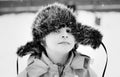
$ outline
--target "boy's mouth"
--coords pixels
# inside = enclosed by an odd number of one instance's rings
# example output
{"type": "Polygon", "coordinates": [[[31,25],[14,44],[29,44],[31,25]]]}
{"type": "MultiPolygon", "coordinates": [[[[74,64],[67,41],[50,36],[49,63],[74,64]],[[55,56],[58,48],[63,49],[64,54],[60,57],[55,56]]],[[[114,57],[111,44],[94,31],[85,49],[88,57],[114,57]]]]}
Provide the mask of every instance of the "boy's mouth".
{"type": "Polygon", "coordinates": [[[69,42],[63,41],[64,42],[60,42],[57,44],[71,44],[69,42]]]}

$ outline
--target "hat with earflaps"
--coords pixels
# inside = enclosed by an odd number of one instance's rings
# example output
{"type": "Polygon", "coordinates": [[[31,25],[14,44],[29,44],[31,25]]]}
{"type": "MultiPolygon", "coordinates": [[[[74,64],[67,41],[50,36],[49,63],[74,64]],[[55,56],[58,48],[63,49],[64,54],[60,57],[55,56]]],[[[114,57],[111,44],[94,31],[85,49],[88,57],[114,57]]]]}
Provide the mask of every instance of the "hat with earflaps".
{"type": "Polygon", "coordinates": [[[59,3],[55,3],[45,6],[41,7],[39,11],[37,13],[32,25],[32,29],[33,41],[29,42],[24,46],[22,46],[18,49],[17,54],[17,55],[22,57],[23,56],[32,53],[30,54],[34,54],[41,53],[37,51],[42,50],[44,49],[45,50],[42,46],[40,43],[43,37],[44,37],[51,32],[59,29],[63,27],[69,27],[71,30],[71,32],[74,36],[78,44],[79,43],[83,45],[89,45],[94,49],[98,48],[100,46],[102,38],[102,34],[97,30],[89,26],[85,25],[81,25],[81,23],[77,22],[76,19],[75,13],[71,9],[64,5],[59,3]]]}

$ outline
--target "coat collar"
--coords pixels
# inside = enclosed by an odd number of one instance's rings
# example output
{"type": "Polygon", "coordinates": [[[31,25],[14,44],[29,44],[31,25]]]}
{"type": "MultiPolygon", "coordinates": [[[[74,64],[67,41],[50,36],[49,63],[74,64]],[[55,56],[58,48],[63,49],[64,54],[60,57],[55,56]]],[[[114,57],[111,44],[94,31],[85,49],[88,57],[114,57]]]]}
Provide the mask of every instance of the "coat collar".
{"type": "MultiPolygon", "coordinates": [[[[67,67],[69,66],[73,68],[74,69],[85,69],[89,67],[90,57],[82,54],[80,53],[75,52],[75,54],[72,52],[70,56],[67,60],[64,66],[67,67]]],[[[50,66],[54,65],[58,65],[56,64],[54,64],[43,52],[42,55],[42,60],[46,65],[50,66]]]]}
{"type": "MultiPolygon", "coordinates": [[[[40,59],[35,58],[34,56],[29,58],[28,63],[28,67],[26,68],[27,74],[31,77],[36,77],[40,76],[45,73],[48,72],[48,69],[50,73],[51,71],[51,75],[53,73],[57,74],[55,73],[58,73],[58,65],[57,65],[53,63],[52,64],[52,60],[51,62],[50,59],[44,54],[42,54],[42,58],[40,59]]],[[[63,70],[67,71],[65,72],[70,71],[71,67],[73,69],[84,69],[88,67],[89,62],[89,58],[76,52],[74,55],[73,52],[70,56],[70,57],[66,63],[65,65],[65,69],[63,70]]],[[[52,77],[54,76],[49,76],[52,77]]]]}
{"type": "MultiPolygon", "coordinates": [[[[42,52],[42,56],[41,60],[49,66],[54,65],[58,65],[54,63],[43,53],[42,52]]],[[[75,54],[71,53],[70,52],[69,57],[66,62],[64,66],[66,66],[70,65],[74,57],[74,55],[75,54]]],[[[61,66],[63,65],[58,64],[61,66]]]]}

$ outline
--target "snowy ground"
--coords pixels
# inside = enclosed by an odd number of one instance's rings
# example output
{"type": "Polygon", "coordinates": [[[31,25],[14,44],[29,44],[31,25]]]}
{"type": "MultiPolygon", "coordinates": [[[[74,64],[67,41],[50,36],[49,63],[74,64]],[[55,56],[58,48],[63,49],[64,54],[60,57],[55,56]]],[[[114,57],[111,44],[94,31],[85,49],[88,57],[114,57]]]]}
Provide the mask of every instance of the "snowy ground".
{"type": "MultiPolygon", "coordinates": [[[[0,77],[16,77],[16,58],[17,60],[16,52],[17,48],[21,45],[24,45],[26,42],[31,40],[32,39],[31,32],[31,25],[33,20],[34,14],[30,13],[23,13],[19,14],[8,14],[0,16],[0,53],[0,77]]],[[[96,28],[100,30],[103,34],[104,36],[103,41],[106,46],[108,50],[109,61],[105,77],[120,77],[119,70],[120,66],[120,63],[118,59],[120,58],[119,54],[120,46],[119,48],[120,38],[120,20],[120,13],[116,12],[104,12],[93,14],[95,13],[85,12],[82,12],[78,13],[78,21],[80,21],[84,24],[91,25],[96,28]],[[97,15],[101,17],[101,26],[95,26],[94,21],[95,21],[94,16],[97,15]]],[[[79,51],[86,54],[91,56],[93,60],[92,61],[91,66],[98,75],[98,77],[101,77],[101,73],[102,74],[106,58],[105,55],[106,57],[104,50],[102,46],[100,46],[100,48],[96,50],[94,50],[89,47],[88,46],[85,50],[84,47],[80,46],[78,50],[79,51]]],[[[25,68],[26,64],[26,61],[28,56],[25,57],[20,59],[19,64],[20,71],[21,71],[25,68]]]]}

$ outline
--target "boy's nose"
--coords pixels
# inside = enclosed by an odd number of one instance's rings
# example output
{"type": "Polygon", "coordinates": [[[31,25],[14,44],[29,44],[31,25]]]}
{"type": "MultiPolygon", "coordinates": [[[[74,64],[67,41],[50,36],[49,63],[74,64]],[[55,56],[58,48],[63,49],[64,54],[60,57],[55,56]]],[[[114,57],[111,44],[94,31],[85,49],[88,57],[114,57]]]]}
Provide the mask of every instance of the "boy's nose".
{"type": "Polygon", "coordinates": [[[68,36],[66,35],[62,35],[62,38],[68,38],[68,36]]]}
{"type": "Polygon", "coordinates": [[[66,32],[62,33],[62,38],[68,38],[68,34],[69,33],[66,32]]]}
{"type": "Polygon", "coordinates": [[[68,38],[69,37],[69,33],[67,32],[68,28],[67,30],[66,28],[61,31],[62,38],[68,38]]]}

